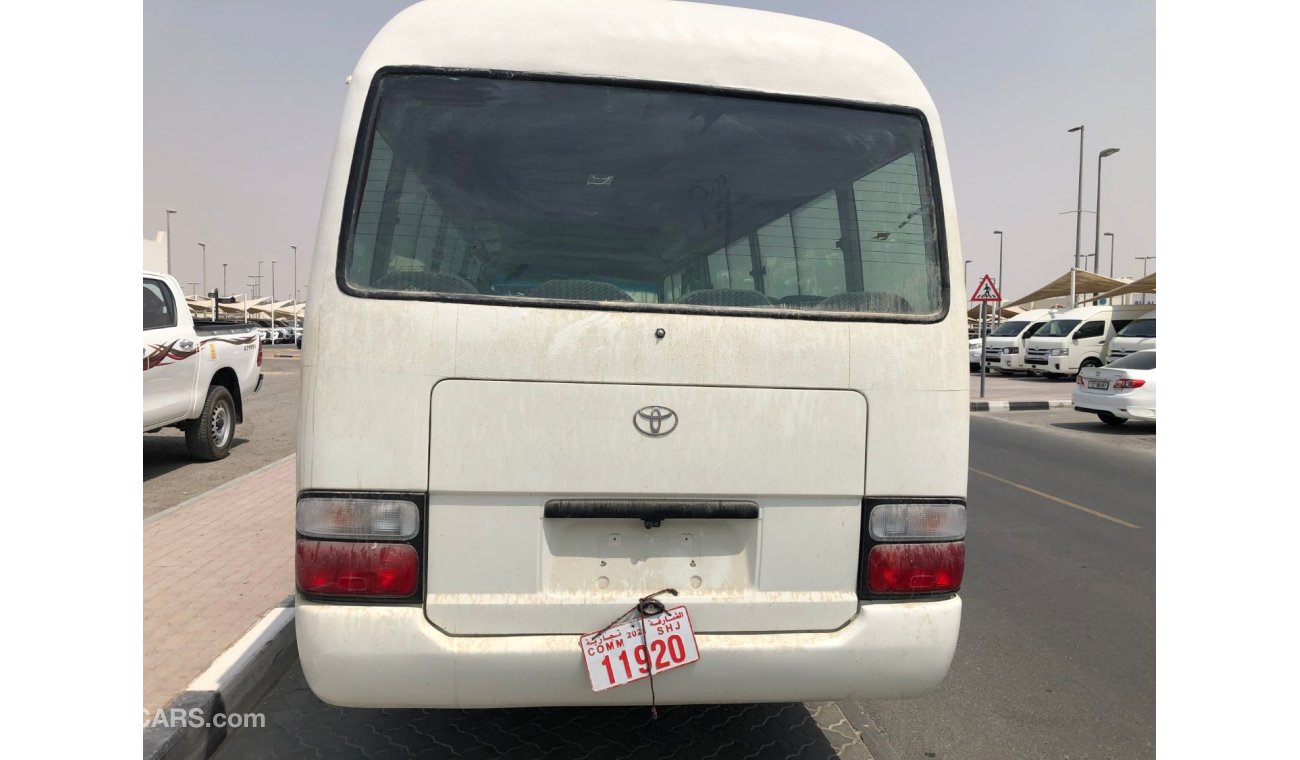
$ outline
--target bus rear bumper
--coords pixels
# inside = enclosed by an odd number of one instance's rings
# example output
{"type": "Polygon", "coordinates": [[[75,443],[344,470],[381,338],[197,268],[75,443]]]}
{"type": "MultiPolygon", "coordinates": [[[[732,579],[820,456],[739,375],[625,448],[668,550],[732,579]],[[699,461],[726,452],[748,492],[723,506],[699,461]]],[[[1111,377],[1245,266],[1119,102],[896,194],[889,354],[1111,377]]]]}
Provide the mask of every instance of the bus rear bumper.
{"type": "MultiPolygon", "coordinates": [[[[296,635],[302,667],[312,691],[324,701],[337,706],[382,708],[494,708],[532,706],[605,706],[649,704],[650,692],[646,679],[599,693],[592,692],[575,635],[513,636],[448,636],[429,623],[421,607],[318,605],[299,598],[296,610],[296,635]]],[[[848,625],[834,632],[761,634],[697,634],[700,661],[654,678],[659,704],[755,703],[916,697],[936,689],[945,678],[956,647],[962,601],[956,596],[941,601],[864,603],[848,625]]]]}

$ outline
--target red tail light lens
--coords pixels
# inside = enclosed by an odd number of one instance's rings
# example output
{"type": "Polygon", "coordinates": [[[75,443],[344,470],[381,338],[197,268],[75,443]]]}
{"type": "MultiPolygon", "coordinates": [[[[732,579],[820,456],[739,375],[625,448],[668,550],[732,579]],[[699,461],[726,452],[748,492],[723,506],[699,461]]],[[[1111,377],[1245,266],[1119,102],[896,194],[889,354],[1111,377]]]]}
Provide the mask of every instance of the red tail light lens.
{"type": "Polygon", "coordinates": [[[1081,386],[1084,385],[1084,380],[1081,373],[1076,375],[1076,384],[1081,386]]]}
{"type": "Polygon", "coordinates": [[[256,364],[258,368],[262,367],[263,359],[263,355],[262,344],[259,337],[257,351],[256,364]]]}
{"type": "Polygon", "coordinates": [[[1122,378],[1114,381],[1113,388],[1118,389],[1131,389],[1143,387],[1145,384],[1145,380],[1141,379],[1128,379],[1122,378]]]}
{"type": "Polygon", "coordinates": [[[298,539],[296,554],[296,577],[298,589],[304,592],[330,596],[381,597],[406,597],[416,592],[418,576],[418,557],[415,548],[407,544],[341,542],[298,539]]]}
{"type": "Polygon", "coordinates": [[[877,545],[871,549],[868,560],[868,589],[874,594],[909,594],[957,591],[960,587],[964,571],[964,541],[938,543],[892,544],[877,545]]]}

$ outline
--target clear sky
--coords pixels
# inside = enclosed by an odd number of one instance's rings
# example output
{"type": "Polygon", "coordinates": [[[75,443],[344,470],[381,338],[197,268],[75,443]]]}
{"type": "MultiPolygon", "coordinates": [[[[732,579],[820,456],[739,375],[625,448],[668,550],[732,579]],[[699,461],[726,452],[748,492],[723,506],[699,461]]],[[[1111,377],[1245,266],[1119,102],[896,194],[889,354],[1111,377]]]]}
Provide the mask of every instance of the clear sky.
{"type": "MultiPolygon", "coordinates": [[[[1155,254],[1155,4],[1153,0],[1050,2],[1034,0],[725,0],[721,3],[818,18],[863,31],[899,50],[925,81],[939,109],[952,166],[960,233],[972,280],[998,268],[996,228],[1005,231],[1004,297],[1010,300],[1069,270],[1075,245],[1075,209],[1079,158],[1079,136],[1065,130],[1085,123],[1083,206],[1090,211],[1095,205],[1097,153],[1107,147],[1122,149],[1103,162],[1102,231],[1115,233],[1115,275],[1141,275],[1142,263],[1132,257],[1155,254]]],[[[144,148],[143,237],[164,228],[164,208],[179,210],[172,220],[173,270],[182,282],[200,280],[200,241],[207,244],[209,287],[221,285],[221,263],[228,263],[228,290],[242,292],[262,260],[263,295],[270,295],[271,260],[276,260],[276,294],[289,298],[293,280],[291,244],[299,246],[299,285],[305,285],[325,179],[341,112],[345,79],[373,34],[409,1],[278,0],[274,3],[147,0],[144,4],[144,148]]],[[[1093,251],[1094,216],[1084,214],[1081,249],[1093,251]]],[[[1102,239],[1101,272],[1110,268],[1110,241],[1102,239]]]]}

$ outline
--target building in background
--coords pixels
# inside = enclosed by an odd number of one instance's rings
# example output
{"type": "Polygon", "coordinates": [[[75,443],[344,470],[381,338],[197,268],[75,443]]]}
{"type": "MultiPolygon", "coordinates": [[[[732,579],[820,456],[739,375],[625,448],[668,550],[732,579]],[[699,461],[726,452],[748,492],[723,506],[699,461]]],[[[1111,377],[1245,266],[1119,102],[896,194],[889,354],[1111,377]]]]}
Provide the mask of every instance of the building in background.
{"type": "Polygon", "coordinates": [[[147,271],[169,273],[167,269],[167,233],[163,231],[158,231],[154,240],[144,239],[143,244],[143,269],[147,271]]]}

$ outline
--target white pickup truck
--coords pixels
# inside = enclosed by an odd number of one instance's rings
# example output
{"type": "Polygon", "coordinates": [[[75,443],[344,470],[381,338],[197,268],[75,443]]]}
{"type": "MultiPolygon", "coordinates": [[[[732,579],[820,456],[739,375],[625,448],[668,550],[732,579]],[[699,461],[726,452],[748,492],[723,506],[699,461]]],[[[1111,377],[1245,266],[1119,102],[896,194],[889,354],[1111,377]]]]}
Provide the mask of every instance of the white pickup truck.
{"type": "Polygon", "coordinates": [[[237,423],[242,423],[245,398],[260,389],[262,353],[255,324],[193,321],[177,280],[169,275],[145,271],[143,275],[143,431],[152,433],[169,426],[184,429],[190,454],[201,461],[227,457],[237,423]]]}

